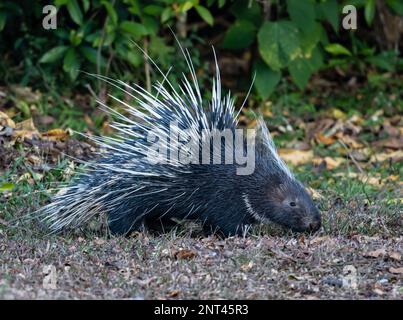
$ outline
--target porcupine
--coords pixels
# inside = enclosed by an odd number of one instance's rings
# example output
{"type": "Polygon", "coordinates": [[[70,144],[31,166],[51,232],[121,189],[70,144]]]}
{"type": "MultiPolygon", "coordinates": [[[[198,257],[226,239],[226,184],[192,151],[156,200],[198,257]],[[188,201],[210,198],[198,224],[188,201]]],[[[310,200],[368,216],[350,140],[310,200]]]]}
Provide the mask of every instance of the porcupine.
{"type": "MultiPolygon", "coordinates": [[[[119,80],[99,76],[97,77],[122,90],[138,104],[137,108],[114,96],[110,97],[125,107],[127,115],[121,114],[98,101],[104,110],[118,118],[111,126],[117,131],[117,137],[91,137],[105,150],[98,159],[87,164],[83,172],[77,175],[64,191],[54,196],[50,203],[40,209],[41,219],[53,233],[66,229],[80,227],[96,214],[107,214],[108,226],[112,234],[124,235],[143,228],[153,229],[156,225],[173,226],[175,219],[191,219],[201,221],[205,230],[215,231],[224,236],[241,235],[253,224],[273,222],[296,231],[316,231],[321,226],[321,215],[305,188],[294,176],[278,155],[272,138],[262,118],[258,121],[257,136],[255,140],[255,161],[253,174],[237,175],[238,164],[214,163],[203,164],[183,162],[179,159],[164,162],[150,161],[150,143],[148,139],[150,133],[158,133],[158,137],[169,137],[173,122],[176,130],[185,137],[201,137],[205,130],[229,130],[233,133],[237,129],[239,112],[235,114],[234,102],[229,93],[222,98],[220,75],[216,56],[214,51],[216,74],[213,81],[211,102],[206,103],[203,99],[189,52],[179,46],[189,69],[189,76],[183,75],[182,83],[176,90],[154,61],[150,60],[163,77],[163,81],[157,81],[153,87],[157,92],[153,94],[138,85],[131,86],[119,80]]],[[[177,152],[178,148],[168,144],[168,153],[177,152]]],[[[212,138],[204,136],[199,141],[205,141],[212,138]]]]}

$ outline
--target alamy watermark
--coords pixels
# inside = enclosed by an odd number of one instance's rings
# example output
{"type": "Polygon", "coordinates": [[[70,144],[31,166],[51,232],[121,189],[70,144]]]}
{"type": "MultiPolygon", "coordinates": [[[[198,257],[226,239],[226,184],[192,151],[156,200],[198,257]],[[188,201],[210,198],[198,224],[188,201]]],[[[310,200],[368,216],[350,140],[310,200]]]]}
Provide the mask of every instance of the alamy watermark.
{"type": "MultiPolygon", "coordinates": [[[[351,5],[345,5],[342,10],[342,13],[345,15],[342,20],[342,27],[346,30],[357,30],[357,10],[355,6],[350,4],[351,5]]],[[[46,30],[53,30],[57,29],[57,7],[53,5],[47,5],[43,7],[42,12],[45,15],[42,20],[42,27],[46,30]]]]}
{"type": "Polygon", "coordinates": [[[55,6],[51,5],[47,5],[43,7],[42,12],[45,15],[42,21],[42,25],[45,30],[53,30],[57,29],[57,9],[55,6]]]}
{"type": "Polygon", "coordinates": [[[180,163],[181,165],[196,164],[208,165],[213,164],[220,164],[231,165],[236,164],[236,171],[237,175],[249,175],[253,173],[255,169],[255,145],[256,129],[226,129],[222,130],[212,129],[203,129],[196,133],[193,129],[180,129],[177,121],[171,121],[169,128],[169,132],[164,131],[158,132],[149,132],[147,136],[148,149],[147,154],[148,161],[152,164],[173,164],[180,163]]]}

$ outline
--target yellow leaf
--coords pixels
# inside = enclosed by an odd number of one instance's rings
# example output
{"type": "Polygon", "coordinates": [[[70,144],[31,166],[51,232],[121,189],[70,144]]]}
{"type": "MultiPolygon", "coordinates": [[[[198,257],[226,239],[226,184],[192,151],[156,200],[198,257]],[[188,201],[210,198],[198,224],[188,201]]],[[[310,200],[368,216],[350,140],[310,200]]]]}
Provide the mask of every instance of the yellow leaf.
{"type": "Polygon", "coordinates": [[[327,170],[328,169],[334,169],[338,167],[343,163],[345,162],[345,158],[339,157],[332,158],[327,156],[328,157],[322,158],[317,158],[313,159],[313,163],[316,165],[319,165],[325,162],[327,170]]]}
{"type": "Polygon", "coordinates": [[[7,127],[9,127],[13,129],[15,128],[15,124],[13,120],[6,114],[0,111],[0,126],[7,127]]]}
{"type": "Polygon", "coordinates": [[[32,118],[30,118],[21,122],[17,123],[15,129],[18,130],[32,131],[36,131],[37,133],[37,130],[33,122],[32,118]]]}
{"type": "Polygon", "coordinates": [[[391,159],[394,161],[398,162],[401,159],[403,159],[403,150],[399,150],[389,153],[381,153],[375,154],[370,158],[370,162],[382,162],[391,159]]]}
{"type": "Polygon", "coordinates": [[[321,133],[318,133],[315,137],[317,141],[317,142],[322,143],[325,145],[330,145],[335,143],[336,141],[337,140],[332,137],[326,136],[321,133]]]}
{"type": "Polygon", "coordinates": [[[335,108],[334,108],[330,111],[332,112],[332,116],[336,119],[338,119],[343,120],[347,118],[347,116],[344,112],[339,109],[335,108]]]}
{"type": "Polygon", "coordinates": [[[288,163],[290,163],[294,165],[298,165],[303,164],[310,162],[313,158],[314,155],[312,150],[300,150],[290,149],[282,148],[284,149],[279,149],[278,152],[281,158],[288,163]]]}
{"type": "Polygon", "coordinates": [[[47,139],[48,140],[56,141],[65,140],[69,137],[69,133],[65,130],[61,129],[53,129],[46,132],[41,134],[42,137],[47,139]]]}

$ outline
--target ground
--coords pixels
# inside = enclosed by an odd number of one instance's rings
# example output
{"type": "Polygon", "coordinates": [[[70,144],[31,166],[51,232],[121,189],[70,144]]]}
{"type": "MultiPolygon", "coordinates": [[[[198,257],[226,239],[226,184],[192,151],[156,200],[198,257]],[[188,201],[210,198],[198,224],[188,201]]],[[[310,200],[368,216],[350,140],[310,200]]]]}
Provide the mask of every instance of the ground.
{"type": "MultiPolygon", "coordinates": [[[[5,103],[0,121],[0,299],[126,298],[131,299],[215,299],[219,298],[240,299],[328,299],[403,299],[402,233],[402,130],[400,79],[394,85],[388,82],[382,89],[374,88],[342,90],[340,97],[333,93],[334,88],[305,96],[285,92],[273,103],[266,103],[261,109],[280,148],[279,152],[309,189],[323,215],[323,227],[316,234],[296,234],[271,226],[257,226],[248,237],[221,238],[200,236],[196,225],[186,223],[166,234],[135,233],[126,238],[109,236],[101,218],[85,228],[51,236],[27,216],[49,200],[49,196],[60,188],[60,182],[68,182],[77,166],[77,159],[89,160],[93,155],[96,146],[70,135],[69,130],[58,129],[59,121],[48,117],[24,118],[5,103]],[[53,122],[53,130],[39,130],[36,125],[53,122]],[[340,107],[348,104],[361,105],[352,112],[340,107]],[[348,100],[345,96],[345,91],[352,95],[348,100]],[[285,106],[296,106],[288,110],[285,106]]],[[[241,118],[241,125],[254,126],[246,108],[241,118]]],[[[12,92],[13,101],[29,99],[27,92],[22,96],[12,92]]]]}
{"type": "Polygon", "coordinates": [[[0,297],[7,299],[68,299],[72,298],[91,299],[114,299],[118,298],[133,299],[278,299],[284,298],[325,299],[398,299],[402,298],[401,263],[402,238],[384,239],[377,237],[356,236],[351,238],[322,236],[298,238],[265,236],[261,237],[218,239],[213,237],[198,239],[173,235],[157,237],[138,234],[130,238],[97,238],[89,239],[79,238],[67,239],[62,237],[37,240],[7,240],[1,244],[2,256],[0,297]]]}

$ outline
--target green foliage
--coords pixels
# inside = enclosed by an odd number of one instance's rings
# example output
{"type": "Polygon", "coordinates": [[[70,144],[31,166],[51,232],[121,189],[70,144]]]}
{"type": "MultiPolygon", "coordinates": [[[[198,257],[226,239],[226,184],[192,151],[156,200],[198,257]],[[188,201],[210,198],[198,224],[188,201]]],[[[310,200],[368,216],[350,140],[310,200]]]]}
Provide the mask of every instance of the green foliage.
{"type": "MultiPolygon", "coordinates": [[[[154,59],[165,62],[169,67],[175,59],[172,50],[167,50],[168,42],[162,31],[169,25],[175,23],[188,14],[195,14],[203,21],[212,26],[214,22],[213,16],[207,7],[201,2],[197,0],[161,0],[152,2],[145,0],[123,0],[119,1],[93,0],[56,0],[49,2],[57,8],[57,30],[46,30],[41,26],[44,15],[41,9],[50,3],[43,1],[14,3],[10,1],[0,3],[0,32],[0,51],[5,52],[11,48],[18,50],[28,49],[15,60],[24,60],[24,72],[27,82],[37,83],[37,78],[50,76],[58,85],[62,84],[79,86],[83,84],[84,74],[80,74],[79,70],[106,75],[113,74],[122,77],[121,73],[138,68],[144,61],[143,54],[136,46],[144,47],[147,42],[147,53],[154,59]],[[27,16],[22,14],[28,10],[34,14],[27,16]]],[[[6,77],[16,78],[16,75],[7,75],[6,77]]]]}
{"type": "MultiPolygon", "coordinates": [[[[394,51],[381,51],[372,43],[362,41],[351,31],[340,30],[343,4],[354,4],[360,12],[358,19],[367,28],[373,28],[378,7],[375,0],[353,0],[346,2],[335,0],[281,0],[264,2],[245,0],[113,0],[54,0],[49,2],[58,8],[56,30],[46,30],[40,26],[44,15],[41,11],[48,1],[18,1],[0,1],[0,51],[6,59],[0,62],[0,78],[6,81],[38,85],[45,82],[47,87],[80,88],[90,82],[80,70],[126,80],[145,81],[144,68],[144,55],[136,46],[143,48],[165,70],[174,65],[176,70],[181,63],[177,58],[169,26],[179,36],[182,43],[192,38],[199,39],[221,32],[219,47],[237,52],[249,50],[254,60],[251,64],[256,75],[255,88],[258,95],[265,100],[270,96],[283,75],[287,75],[303,91],[313,73],[325,67],[342,67],[353,66],[362,71],[369,66],[385,71],[392,71],[402,64],[400,57],[394,51]],[[203,36],[197,33],[203,28],[203,36]]],[[[403,15],[403,3],[397,0],[386,0],[386,5],[393,14],[403,15]]],[[[193,50],[192,59],[197,54],[193,50]]]]}

